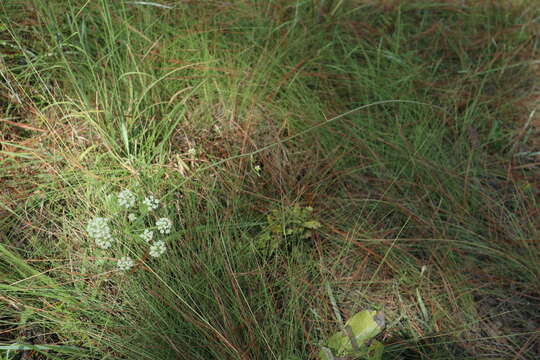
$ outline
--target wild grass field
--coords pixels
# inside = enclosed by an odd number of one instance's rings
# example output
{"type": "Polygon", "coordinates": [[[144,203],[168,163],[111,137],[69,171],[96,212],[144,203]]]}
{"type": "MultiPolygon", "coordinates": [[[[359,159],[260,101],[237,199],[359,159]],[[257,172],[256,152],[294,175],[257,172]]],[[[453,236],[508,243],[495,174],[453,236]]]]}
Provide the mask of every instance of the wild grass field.
{"type": "Polygon", "coordinates": [[[321,347],[352,315],[366,308],[384,312],[386,327],[376,338],[384,345],[383,359],[540,359],[540,119],[538,115],[540,62],[540,3],[534,1],[260,0],[204,1],[10,0],[0,2],[0,355],[3,360],[50,359],[319,359],[321,347]]]}

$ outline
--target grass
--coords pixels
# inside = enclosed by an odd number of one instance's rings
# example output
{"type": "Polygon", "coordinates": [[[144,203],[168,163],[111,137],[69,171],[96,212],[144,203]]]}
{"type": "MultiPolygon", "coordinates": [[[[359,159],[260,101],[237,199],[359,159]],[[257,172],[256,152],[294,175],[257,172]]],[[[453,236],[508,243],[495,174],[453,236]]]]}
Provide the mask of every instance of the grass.
{"type": "MultiPolygon", "coordinates": [[[[365,308],[384,308],[387,326],[378,339],[385,344],[384,359],[535,359],[539,357],[540,299],[539,199],[536,104],[539,6],[531,2],[328,1],[180,2],[162,7],[156,2],[15,0],[0,4],[0,111],[0,352],[4,359],[316,359],[322,342],[340,328],[340,321],[365,308]],[[115,213],[113,195],[123,188],[160,197],[163,211],[176,224],[163,259],[139,258],[140,266],[126,275],[115,271],[110,252],[97,250],[84,231],[89,219],[115,213]],[[308,239],[277,234],[277,250],[270,254],[259,245],[270,215],[286,229],[296,206],[313,207],[312,219],[323,225],[308,239]]],[[[118,246],[143,251],[127,237],[118,246]]]]}

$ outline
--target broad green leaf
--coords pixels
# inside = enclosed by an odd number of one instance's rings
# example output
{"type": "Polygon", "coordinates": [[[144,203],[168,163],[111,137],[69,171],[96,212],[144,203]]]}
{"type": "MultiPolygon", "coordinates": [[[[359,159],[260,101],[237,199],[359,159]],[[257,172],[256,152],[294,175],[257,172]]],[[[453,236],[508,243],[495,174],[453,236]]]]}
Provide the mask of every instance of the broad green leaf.
{"type": "Polygon", "coordinates": [[[366,357],[371,353],[376,357],[368,357],[368,359],[379,359],[375,355],[382,354],[382,344],[378,345],[372,345],[368,348],[367,343],[380,333],[384,327],[384,313],[371,310],[363,310],[352,317],[344,324],[344,329],[336,333],[329,338],[326,344],[326,348],[319,353],[321,360],[335,360],[328,355],[328,349],[333,356],[342,357],[351,354],[365,354],[366,357]]]}

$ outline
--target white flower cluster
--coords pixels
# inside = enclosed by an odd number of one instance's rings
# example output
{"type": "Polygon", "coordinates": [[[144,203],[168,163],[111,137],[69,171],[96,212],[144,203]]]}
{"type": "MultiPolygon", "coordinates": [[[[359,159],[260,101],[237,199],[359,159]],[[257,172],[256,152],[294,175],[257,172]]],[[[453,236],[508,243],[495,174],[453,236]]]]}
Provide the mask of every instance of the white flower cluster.
{"type": "Polygon", "coordinates": [[[150,246],[150,249],[149,254],[153,257],[158,257],[162,255],[166,250],[165,244],[162,240],[156,242],[150,246]]]}
{"type": "Polygon", "coordinates": [[[169,218],[165,218],[165,217],[157,220],[156,225],[158,229],[158,231],[162,234],[168,234],[171,232],[172,226],[172,222],[169,218]]]}
{"type": "Polygon", "coordinates": [[[118,261],[117,266],[120,271],[127,271],[131,269],[134,265],[134,261],[129,257],[127,256],[123,256],[125,257],[121,257],[118,261]]]}
{"type": "Polygon", "coordinates": [[[112,238],[102,239],[96,239],[95,241],[97,246],[101,248],[102,249],[107,249],[111,247],[114,241],[115,240],[111,237],[112,238]]]}
{"type": "Polygon", "coordinates": [[[150,230],[146,229],[145,229],[143,233],[139,236],[148,243],[152,240],[154,232],[150,230]]]}
{"type": "Polygon", "coordinates": [[[95,238],[105,238],[109,237],[110,233],[110,228],[108,224],[108,219],[100,217],[97,217],[91,220],[90,220],[88,224],[86,229],[90,237],[95,238]]]}
{"type": "Polygon", "coordinates": [[[120,205],[121,206],[127,209],[128,209],[134,206],[136,201],[136,196],[128,189],[123,189],[118,195],[118,201],[120,205]]]}
{"type": "Polygon", "coordinates": [[[149,211],[155,210],[158,208],[159,204],[159,200],[154,197],[155,196],[150,195],[143,200],[143,204],[146,206],[149,211]]]}
{"type": "Polygon", "coordinates": [[[107,249],[111,247],[114,240],[112,236],[110,228],[108,224],[108,219],[100,217],[97,217],[89,221],[86,229],[90,237],[94,239],[98,247],[103,249],[107,249]]]}
{"type": "MultiPolygon", "coordinates": [[[[173,222],[167,216],[156,219],[155,228],[146,229],[138,236],[142,239],[149,245],[149,256],[156,258],[164,254],[166,250],[166,244],[163,240],[154,241],[154,234],[156,230],[163,234],[171,234],[173,222]]],[[[115,240],[112,235],[111,228],[109,224],[110,219],[103,217],[95,217],[88,222],[86,229],[90,238],[94,240],[96,244],[99,248],[106,249],[111,248],[115,240]]],[[[144,221],[144,216],[149,214],[143,212],[142,214],[137,211],[137,196],[127,188],[118,193],[117,197],[118,205],[124,209],[130,209],[136,207],[136,210],[132,210],[127,215],[128,223],[139,223],[144,221]]],[[[135,262],[130,256],[121,256],[117,261],[117,270],[126,272],[135,266],[135,262]]],[[[148,211],[156,210],[161,202],[151,194],[142,200],[142,205],[146,207],[148,211]]],[[[128,227],[133,226],[128,224],[128,227]]]]}

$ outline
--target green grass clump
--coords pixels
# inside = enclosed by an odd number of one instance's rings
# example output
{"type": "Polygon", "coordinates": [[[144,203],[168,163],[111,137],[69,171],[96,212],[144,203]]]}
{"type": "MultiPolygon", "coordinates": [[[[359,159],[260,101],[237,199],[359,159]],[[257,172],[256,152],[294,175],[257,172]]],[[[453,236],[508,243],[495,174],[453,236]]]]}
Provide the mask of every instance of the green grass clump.
{"type": "Polygon", "coordinates": [[[7,359],[316,359],[321,345],[352,315],[365,308],[384,309],[387,327],[377,339],[385,345],[384,359],[538,358],[540,260],[536,133],[534,73],[538,55],[539,6],[531,2],[328,1],[182,2],[78,1],[14,1],[0,4],[0,183],[0,354],[7,359]],[[173,228],[160,259],[151,256],[139,236],[144,226],[155,226],[155,219],[130,225],[127,212],[119,214],[118,192],[129,188],[141,199],[151,194],[160,200],[160,215],[172,219],[173,228]],[[121,235],[109,250],[99,249],[85,229],[94,217],[111,217],[121,235]],[[119,255],[132,257],[135,265],[127,271],[117,271],[119,255]]]}

